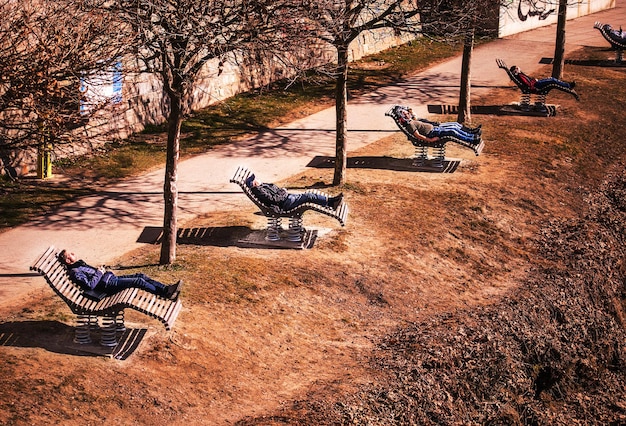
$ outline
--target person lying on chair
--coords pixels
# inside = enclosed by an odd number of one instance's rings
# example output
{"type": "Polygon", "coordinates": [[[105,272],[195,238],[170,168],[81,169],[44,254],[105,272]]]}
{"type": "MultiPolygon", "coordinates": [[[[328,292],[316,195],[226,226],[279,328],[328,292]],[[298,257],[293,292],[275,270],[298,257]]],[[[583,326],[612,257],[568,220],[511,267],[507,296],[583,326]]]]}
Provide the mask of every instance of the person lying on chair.
{"type": "Polygon", "coordinates": [[[98,269],[89,265],[82,260],[78,259],[74,253],[64,249],[58,254],[58,258],[67,268],[70,279],[86,291],[90,291],[104,293],[108,295],[114,294],[122,290],[129,288],[138,288],[167,299],[174,300],[178,299],[182,285],[182,280],[172,285],[165,285],[141,273],[117,276],[103,268],[98,269]]]}
{"type": "Polygon", "coordinates": [[[619,30],[615,29],[614,30],[610,24],[605,24],[604,27],[603,27],[610,37],[617,41],[624,42],[626,42],[626,32],[624,32],[620,26],[619,30]]]}
{"type": "Polygon", "coordinates": [[[448,122],[442,123],[430,121],[426,119],[419,119],[414,116],[411,109],[403,109],[400,120],[406,127],[410,129],[412,133],[416,138],[429,143],[437,142],[440,138],[449,137],[456,138],[472,145],[479,145],[481,142],[481,137],[482,131],[480,127],[474,128],[467,127],[457,122],[448,122]]]}
{"type": "Polygon", "coordinates": [[[251,174],[246,180],[246,185],[250,188],[252,193],[264,204],[277,206],[284,211],[291,210],[305,203],[313,203],[325,207],[329,207],[336,211],[344,198],[342,193],[334,197],[328,197],[324,195],[308,192],[298,194],[294,193],[290,193],[284,188],[279,187],[272,183],[264,183],[256,179],[255,174],[251,174]]]}
{"type": "Polygon", "coordinates": [[[577,100],[579,99],[578,95],[573,91],[576,85],[575,81],[570,82],[566,82],[553,77],[538,79],[531,77],[521,71],[519,67],[514,65],[510,67],[510,72],[515,76],[532,91],[541,91],[550,85],[555,85],[565,89],[570,90],[577,100]]]}

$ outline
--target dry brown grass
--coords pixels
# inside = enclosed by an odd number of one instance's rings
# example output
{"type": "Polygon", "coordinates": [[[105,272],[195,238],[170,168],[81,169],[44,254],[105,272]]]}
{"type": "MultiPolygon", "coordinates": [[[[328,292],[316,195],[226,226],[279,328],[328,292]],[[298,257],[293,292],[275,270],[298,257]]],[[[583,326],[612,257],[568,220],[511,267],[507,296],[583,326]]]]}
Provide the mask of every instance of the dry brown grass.
{"type": "MultiPolygon", "coordinates": [[[[384,352],[379,344],[418,342],[412,324],[426,324],[442,336],[461,325],[487,327],[472,313],[500,306],[512,297],[518,308],[525,303],[516,293],[529,279],[530,271],[564,261],[548,257],[537,242],[549,220],[575,221],[587,212],[586,195],[595,192],[609,169],[626,155],[621,105],[626,98],[624,70],[572,67],[567,70],[579,83],[582,103],[557,93],[548,100],[561,105],[560,115],[552,118],[477,116],[473,119],[483,124],[487,147],[478,159],[465,149],[450,147],[448,156],[464,159],[455,174],[435,174],[364,169],[348,169],[348,184],[342,189],[351,208],[348,226],[339,230],[330,218],[305,214],[305,226],[333,231],[320,237],[312,250],[296,251],[240,248],[234,245],[179,245],[177,265],[170,271],[147,266],[140,269],[165,281],[181,278],[187,282],[182,295],[185,307],[173,331],[168,334],[139,314],[128,313],[131,326],[150,325],[150,332],[136,353],[124,362],[54,352],[49,341],[71,332],[65,329],[67,308],[48,291],[35,294],[22,310],[4,311],[4,330],[17,330],[29,335],[28,343],[0,348],[0,424],[60,423],[69,424],[96,424],[103,420],[115,424],[336,424],[353,420],[362,424],[391,424],[395,414],[380,408],[397,398],[399,410],[414,410],[419,401],[429,399],[418,376],[408,380],[389,373],[415,360],[409,350],[384,352]]],[[[251,205],[246,212],[220,212],[196,219],[183,227],[238,226],[261,229],[264,222],[251,205]]],[[[398,134],[374,143],[350,155],[409,156],[413,150],[405,138],[398,134]]],[[[332,180],[332,170],[308,169],[282,183],[299,188],[332,180]]],[[[452,366],[456,333],[448,341],[433,334],[439,355],[428,354],[442,366],[452,366]]],[[[158,260],[158,246],[148,246],[121,259],[122,264],[151,265],[158,260]]],[[[504,89],[474,103],[510,103],[518,95],[504,89]]],[[[513,404],[500,411],[512,424],[522,422],[523,417],[513,404]]],[[[526,392],[509,396],[513,402],[533,397],[532,383],[526,392]]],[[[548,410],[558,410],[559,404],[547,399],[536,403],[548,410]]],[[[577,389],[582,398],[594,398],[594,390],[577,389]]],[[[462,362],[482,363],[477,351],[462,362]]],[[[472,423],[473,417],[455,419],[458,424],[472,423]]],[[[623,389],[615,389],[616,401],[625,397],[623,389]]],[[[476,384],[468,380],[464,385],[470,393],[476,384]]]]}

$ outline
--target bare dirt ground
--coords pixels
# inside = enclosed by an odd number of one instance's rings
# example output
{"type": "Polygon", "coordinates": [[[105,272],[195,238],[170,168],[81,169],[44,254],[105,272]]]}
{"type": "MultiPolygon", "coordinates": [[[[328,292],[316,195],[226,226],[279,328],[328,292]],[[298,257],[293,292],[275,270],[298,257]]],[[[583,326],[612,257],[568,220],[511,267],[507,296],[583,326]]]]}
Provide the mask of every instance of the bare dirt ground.
{"type": "MultiPolygon", "coordinates": [[[[72,344],[72,317],[67,307],[46,288],[19,306],[4,307],[0,312],[0,424],[206,424],[210,425],[349,424],[626,424],[626,352],[625,341],[626,273],[624,231],[626,220],[626,144],[622,106],[626,100],[625,68],[568,67],[568,78],[576,78],[582,102],[556,92],[547,99],[561,106],[556,118],[474,115],[473,121],[483,124],[486,147],[480,158],[464,148],[449,146],[448,157],[463,160],[455,173],[446,174],[351,167],[343,192],[351,208],[348,225],[341,230],[331,218],[305,214],[305,226],[321,230],[313,249],[300,251],[241,248],[234,242],[239,234],[263,229],[265,220],[254,211],[222,212],[194,220],[182,227],[217,227],[222,238],[186,241],[179,245],[177,266],[170,270],[157,269],[158,246],[148,246],[119,260],[122,266],[133,266],[164,281],[184,278],[184,308],[172,332],[165,332],[157,322],[134,312],[127,312],[127,326],[148,331],[139,347],[124,361],[77,352],[72,344]]],[[[384,165],[412,155],[413,148],[399,133],[349,155],[379,158],[384,165]]],[[[283,183],[295,189],[331,182],[331,169],[309,169],[283,183]]],[[[518,91],[498,90],[473,104],[507,104],[518,99],[518,91]]]]}

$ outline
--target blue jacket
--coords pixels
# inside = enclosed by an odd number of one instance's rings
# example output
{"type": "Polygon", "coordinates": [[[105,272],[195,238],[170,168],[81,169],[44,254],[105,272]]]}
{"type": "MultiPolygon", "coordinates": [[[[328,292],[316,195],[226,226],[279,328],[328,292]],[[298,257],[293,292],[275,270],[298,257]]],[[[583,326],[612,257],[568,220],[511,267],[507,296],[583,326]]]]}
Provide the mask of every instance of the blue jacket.
{"type": "Polygon", "coordinates": [[[107,281],[114,275],[110,272],[102,273],[101,271],[87,264],[83,260],[79,260],[68,267],[68,273],[71,280],[85,289],[89,290],[93,290],[101,280],[107,281]]]}
{"type": "Polygon", "coordinates": [[[282,208],[282,205],[289,195],[285,188],[281,188],[271,183],[261,183],[260,185],[251,187],[251,192],[263,203],[267,205],[276,205],[282,208]]]}

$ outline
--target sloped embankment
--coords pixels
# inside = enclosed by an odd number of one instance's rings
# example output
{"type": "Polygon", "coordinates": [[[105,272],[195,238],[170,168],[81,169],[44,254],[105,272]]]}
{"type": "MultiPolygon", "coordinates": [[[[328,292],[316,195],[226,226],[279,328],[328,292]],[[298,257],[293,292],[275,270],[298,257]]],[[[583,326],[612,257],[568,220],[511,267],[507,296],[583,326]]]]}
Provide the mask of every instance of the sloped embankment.
{"type": "Polygon", "coordinates": [[[615,425],[626,423],[626,171],[622,164],[597,193],[588,197],[589,210],[586,216],[576,221],[552,221],[544,227],[538,240],[540,257],[526,284],[497,304],[437,316],[395,331],[381,341],[373,361],[374,368],[385,373],[386,380],[352,395],[332,401],[307,400],[298,402],[281,416],[263,419],[262,424],[352,424],[363,425],[506,424],[551,425],[592,424],[615,425]]]}
{"type": "Polygon", "coordinates": [[[575,222],[551,222],[544,228],[539,242],[541,254],[546,260],[541,267],[532,272],[528,283],[509,298],[496,305],[436,318],[395,332],[381,345],[377,360],[379,367],[393,374],[387,388],[379,388],[359,397],[360,401],[341,405],[342,417],[358,423],[386,419],[399,424],[578,424],[624,424],[626,420],[626,215],[626,170],[622,164],[607,180],[599,192],[588,197],[589,209],[587,216],[575,222]]]}

